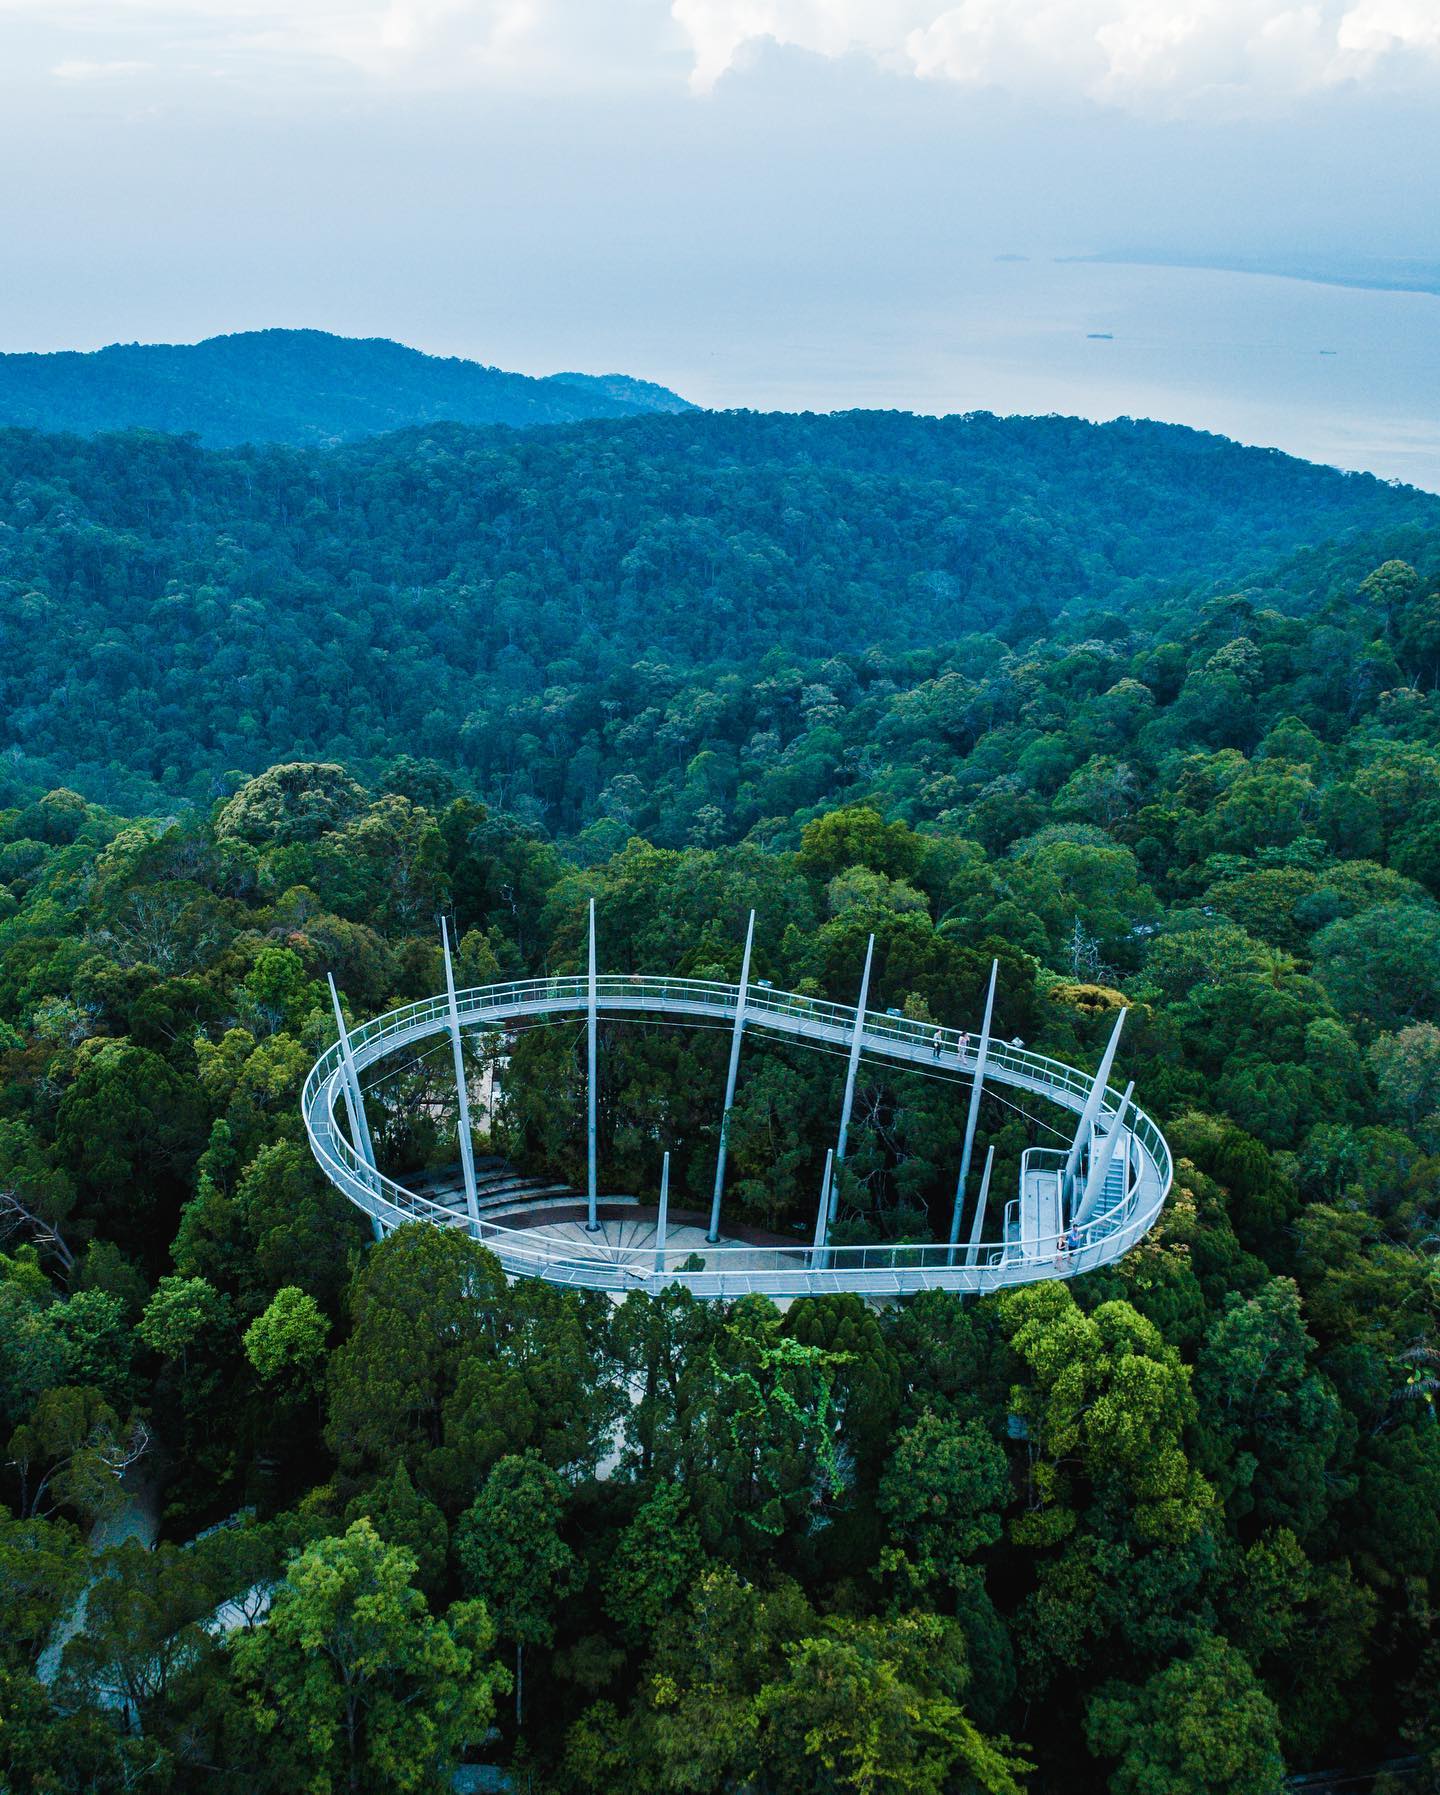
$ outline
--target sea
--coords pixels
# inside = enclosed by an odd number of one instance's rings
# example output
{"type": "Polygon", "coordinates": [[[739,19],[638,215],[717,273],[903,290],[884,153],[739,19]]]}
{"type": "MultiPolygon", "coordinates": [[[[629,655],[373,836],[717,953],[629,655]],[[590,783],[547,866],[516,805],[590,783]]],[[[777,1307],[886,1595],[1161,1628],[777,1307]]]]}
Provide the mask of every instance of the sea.
{"type": "Polygon", "coordinates": [[[861,296],[848,284],[796,298],[766,295],[759,283],[741,283],[696,308],[648,309],[632,341],[618,319],[595,351],[615,366],[659,379],[703,406],[822,411],[872,406],[926,412],[1064,413],[1099,420],[1131,415],[1181,423],[1318,462],[1440,491],[1440,294],[1371,289],[1249,272],[987,255],[959,269],[918,301],[896,269],[893,285],[875,281],[861,296]]]}

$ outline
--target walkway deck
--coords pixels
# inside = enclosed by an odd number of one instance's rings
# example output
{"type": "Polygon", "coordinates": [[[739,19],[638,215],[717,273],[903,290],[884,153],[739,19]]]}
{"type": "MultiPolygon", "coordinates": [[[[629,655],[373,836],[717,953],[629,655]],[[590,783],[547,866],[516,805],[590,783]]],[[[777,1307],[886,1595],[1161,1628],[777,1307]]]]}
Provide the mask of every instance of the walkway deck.
{"type": "MultiPolygon", "coordinates": [[[[728,1297],[755,1291],[779,1297],[838,1290],[889,1296],[935,1287],[977,1292],[1082,1272],[1121,1257],[1154,1224],[1172,1182],[1171,1156],[1159,1128],[1134,1108],[1126,1118],[1133,1141],[1133,1173],[1125,1200],[1074,1233],[1066,1253],[1050,1210],[1037,1208],[1036,1235],[1025,1253],[1006,1242],[982,1244],[971,1263],[944,1244],[785,1250],[745,1245],[706,1246],[704,1270],[655,1269],[652,1249],[617,1242],[613,1256],[582,1253],[564,1228],[519,1227],[481,1217],[473,1233],[497,1254],[507,1271],[577,1286],[617,1290],[683,1283],[700,1296],[728,1297]]],[[[302,1093],[302,1110],[312,1150],[325,1176],[385,1229],[418,1219],[456,1226],[454,1210],[371,1169],[347,1138],[336,1114],[342,1103],[342,1056],[337,1042],[313,1066],[302,1093]]],[[[605,1017],[733,1024],[740,987],[720,982],[607,974],[597,979],[597,1009],[605,1017]]],[[[467,1032],[507,1027],[523,1020],[587,1014],[587,979],[575,976],[504,983],[458,993],[459,1025],[467,1032]]],[[[866,1010],[861,1031],[861,1055],[971,1083],[979,1040],[946,1031],[937,1060],[932,1025],[866,1010]]],[[[854,1007],[750,985],[745,995],[745,1029],[822,1047],[848,1049],[857,1019],[854,1007]]],[[[1093,1075],[991,1038],[985,1084],[1009,1088],[1081,1114],[1093,1075]]],[[[353,1057],[359,1069],[448,1029],[448,1002],[443,995],[393,1011],[351,1032],[353,1057]]],[[[1112,1087],[1106,1094],[1104,1120],[1119,1112],[1121,1097],[1112,1087]]]]}

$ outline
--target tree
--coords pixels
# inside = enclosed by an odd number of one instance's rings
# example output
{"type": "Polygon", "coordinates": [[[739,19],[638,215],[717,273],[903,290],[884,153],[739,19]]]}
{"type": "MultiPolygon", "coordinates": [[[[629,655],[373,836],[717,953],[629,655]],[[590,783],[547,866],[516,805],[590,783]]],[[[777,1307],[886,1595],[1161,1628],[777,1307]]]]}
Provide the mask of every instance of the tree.
{"type": "Polygon", "coordinates": [[[223,806],[216,823],[217,837],[234,838],[262,847],[313,841],[353,819],[364,807],[364,791],[338,764],[296,762],[275,766],[247,783],[223,806]]]}
{"type": "Polygon", "coordinates": [[[1378,904],[1354,917],[1332,922],[1315,937],[1316,973],[1343,1013],[1385,1029],[1396,1029],[1440,1015],[1440,909],[1413,903],[1378,904]]]}
{"type": "Polygon", "coordinates": [[[31,1795],[70,1795],[75,1789],[116,1795],[168,1772],[172,1760],[164,1748],[149,1740],[120,1737],[112,1718],[97,1709],[62,1712],[53,1704],[50,1691],[26,1667],[0,1660],[0,1786],[31,1795]]]}
{"type": "Polygon", "coordinates": [[[790,1531],[808,1523],[820,1501],[843,1490],[831,1411],[836,1354],[786,1334],[769,1301],[747,1296],[726,1314],[708,1351],[687,1363],[682,1400],[688,1411],[679,1468],[707,1549],[743,1559],[758,1549],[772,1551],[790,1531]]]}
{"type": "Polygon", "coordinates": [[[1237,1516],[1254,1512],[1262,1526],[1289,1526],[1302,1540],[1325,1520],[1330,1502],[1347,1492],[1339,1465],[1352,1432],[1331,1381],[1306,1363],[1315,1348],[1302,1320],[1299,1290],[1291,1279],[1272,1279],[1248,1299],[1233,1292],[1210,1327],[1196,1364],[1195,1388],[1206,1451],[1204,1462],[1237,1516]]]}
{"type": "Polygon", "coordinates": [[[646,1791],[746,1788],[809,1791],[947,1790],[960,1787],[1014,1795],[1027,1766],[1004,1741],[984,1737],[961,1706],[967,1680],[964,1634],[955,1622],[908,1612],[877,1620],[848,1615],[817,1618],[796,1584],[782,1577],[762,1591],[726,1567],[703,1574],[661,1626],[633,1704],[623,1716],[608,1702],[595,1703],[572,1729],[566,1741],[565,1768],[569,1785],[596,1792],[619,1786],[646,1791]]]}
{"type": "Polygon", "coordinates": [[[609,1306],[596,1294],[561,1289],[539,1280],[521,1279],[501,1290],[489,1338],[477,1342],[458,1369],[453,1391],[444,1405],[443,1446],[432,1455],[428,1475],[445,1500],[458,1507],[500,1457],[534,1450],[554,1469],[570,1473],[592,1469],[605,1447],[621,1401],[602,1349],[609,1306]]]}
{"type": "Polygon", "coordinates": [[[357,1274],[350,1294],[351,1334],[329,1360],[327,1441],[350,1476],[391,1466],[400,1455],[419,1481],[428,1456],[441,1442],[445,1409],[470,1356],[494,1344],[506,1286],[499,1262],[465,1235],[421,1223],[395,1229],[370,1251],[357,1274]]]}
{"type": "Polygon", "coordinates": [[[523,1667],[525,1646],[547,1646],[554,1638],[556,1609],[578,1586],[584,1575],[572,1550],[559,1536],[566,1507],[565,1490],[558,1477],[533,1453],[503,1458],[493,1467],[477,1497],[461,1518],[456,1537],[456,1550],[466,1588],[485,1600],[501,1635],[515,1644],[515,1693],[517,1726],[523,1721],[523,1667]]]}
{"type": "Polygon", "coordinates": [[[903,1383],[899,1361],[874,1312],[852,1292],[803,1298],[792,1304],[785,1318],[785,1331],[806,1345],[829,1353],[833,1368],[833,1400],[836,1428],[848,1451],[853,1454],[865,1479],[873,1478],[876,1466],[889,1450],[903,1383]]]}
{"type": "Polygon", "coordinates": [[[1393,634],[1397,617],[1414,594],[1419,583],[1417,571],[1404,560],[1392,558],[1380,565],[1359,584],[1359,596],[1377,609],[1383,617],[1387,634],[1393,634]]]}
{"type": "Polygon", "coordinates": [[[168,1275],[162,1277],[138,1324],[137,1331],[146,1345],[166,1358],[178,1361],[183,1373],[188,1372],[190,1351],[200,1342],[225,1336],[233,1325],[230,1302],[203,1278],[168,1275]]]}
{"type": "Polygon", "coordinates": [[[114,1509],[121,1501],[120,1479],[148,1448],[151,1435],[142,1421],[134,1419],[124,1427],[113,1409],[93,1390],[63,1385],[42,1393],[30,1416],[10,1437],[6,1456],[18,1479],[22,1516],[51,1516],[58,1508],[67,1508],[91,1521],[114,1509]]]}
{"type": "Polygon", "coordinates": [[[903,822],[887,824],[878,810],[867,805],[834,810],[808,824],[802,832],[798,862],[801,870],[816,880],[828,880],[850,868],[861,867],[897,879],[912,879],[921,867],[925,843],[903,822]]]}
{"type": "Polygon", "coordinates": [[[977,1421],[959,1422],[928,1414],[896,1437],[894,1452],[880,1482],[878,1502],[896,1534],[914,1551],[924,1573],[960,1582],[965,1562],[1003,1536],[1001,1513],[1010,1498],[1010,1476],[1005,1454],[977,1421]]]}
{"type": "Polygon", "coordinates": [[[1284,1773],[1275,1707],[1240,1654],[1218,1637],[1201,1640],[1190,1657],[1160,1670],[1141,1686],[1108,1683],[1091,1699],[1086,1710],[1085,1733],[1094,1756],[1116,1760],[1108,1782],[1115,1795],[1146,1795],[1163,1790],[1166,1795],[1278,1795],[1284,1773]]]}
{"type": "Polygon", "coordinates": [[[288,1285],[278,1291],[268,1308],[248,1328],[242,1338],[246,1356],[261,1379],[269,1383],[287,1375],[293,1382],[308,1383],[314,1378],[324,1357],[329,1324],[311,1295],[288,1285]]]}
{"type": "Polygon", "coordinates": [[[282,1754],[297,1785],[322,1795],[343,1789],[362,1795],[433,1788],[447,1775],[464,1746],[483,1737],[493,1715],[495,1696],[507,1686],[506,1673],[488,1659],[495,1632],[483,1602],[456,1603],[443,1621],[431,1615],[422,1594],[411,1583],[417,1563],[411,1553],[383,1541],[367,1519],[354,1520],[343,1536],[317,1539],[292,1561],[276,1593],[266,1625],[240,1634],[232,1648],[234,1669],[258,1743],[282,1754]]]}
{"type": "Polygon", "coordinates": [[[1366,1057],[1374,1075],[1380,1104],[1385,1113],[1397,1116],[1413,1129],[1425,1118],[1440,1114],[1440,1029],[1432,1022],[1417,1022],[1394,1033],[1380,1035],[1370,1047],[1366,1057]]]}
{"type": "Polygon", "coordinates": [[[260,949],[241,986],[242,1012],[253,1033],[263,1036],[285,1030],[298,1035],[311,1014],[326,1005],[325,988],[318,982],[308,978],[301,957],[291,949],[267,946],[260,949]]]}
{"type": "Polygon", "coordinates": [[[600,1795],[620,1785],[651,1791],[738,1788],[759,1785],[764,1769],[756,1695],[784,1675],[786,1645],[812,1631],[816,1619],[797,1584],[783,1577],[762,1591],[727,1566],[705,1571],[662,1624],[632,1706],[623,1716],[609,1703],[596,1703],[572,1728],[566,1742],[564,1769],[573,1785],[600,1795]]]}
{"type": "Polygon", "coordinates": [[[13,1424],[28,1413],[36,1398],[64,1379],[65,1355],[63,1337],[51,1320],[57,1297],[32,1248],[22,1248],[12,1257],[0,1254],[0,1375],[0,1415],[13,1424]]]}
{"type": "MultiPolygon", "coordinates": [[[[322,1178],[304,1144],[287,1140],[263,1145],[237,1175],[230,1204],[233,1212],[221,1218],[226,1236],[235,1238],[232,1275],[247,1312],[263,1308],[272,1292],[289,1284],[304,1290],[329,1310],[338,1307],[350,1275],[349,1258],[363,1239],[364,1224],[359,1212],[322,1178]]],[[[193,1253],[200,1254],[208,1219],[197,1213],[192,1224],[196,1242],[193,1253]]],[[[181,1226],[181,1240],[190,1239],[189,1210],[181,1226]]]]}
{"type": "Polygon", "coordinates": [[[389,1476],[381,1478],[367,1490],[350,1501],[344,1514],[347,1525],[362,1517],[368,1518],[382,1539],[413,1554],[416,1561],[416,1583],[432,1601],[443,1592],[450,1533],[441,1509],[416,1489],[402,1459],[389,1476]]]}
{"type": "Polygon", "coordinates": [[[958,1628],[934,1615],[903,1615],[888,1621],[831,1618],[820,1632],[786,1647],[784,1674],[759,1692],[756,1705],[762,1722],[762,1749],[777,1787],[803,1795],[842,1791],[873,1795],[889,1790],[941,1795],[961,1778],[988,1795],[1020,1795],[1020,1781],[1030,1765],[978,1731],[957,1699],[965,1683],[963,1644],[958,1628]]]}
{"type": "Polygon", "coordinates": [[[1055,1542],[1072,1531],[1078,1518],[1071,1504],[1089,1487],[1096,1494],[1112,1492],[1128,1504],[1140,1540],[1182,1543],[1202,1527],[1214,1493],[1186,1459],[1182,1434],[1194,1411],[1188,1373],[1175,1350],[1163,1344],[1157,1329],[1124,1301],[1105,1302],[1085,1316],[1066,1285],[1046,1282],[1004,1293],[999,1302],[1000,1320],[1025,1377],[1011,1389],[1011,1407],[1026,1425],[1030,1453],[1027,1511],[1011,1525],[1015,1540],[1038,1544],[1055,1542]],[[1076,1488],[1076,1469],[1086,1482],[1076,1488]]]}
{"type": "Polygon", "coordinates": [[[213,1648],[210,1636],[200,1622],[217,1599],[198,1556],[165,1541],[152,1550],[130,1539],[106,1555],[86,1597],[83,1628],[67,1645],[62,1658],[61,1689],[71,1699],[101,1706],[118,1695],[132,1730],[148,1733],[187,1686],[192,1688],[203,1678],[205,1661],[213,1648]]]}
{"type": "Polygon", "coordinates": [[[629,1645],[641,1645],[652,1636],[662,1619],[682,1597],[704,1562],[698,1530],[689,1514],[687,1497],[679,1486],[662,1483],[647,1497],[619,1537],[603,1572],[604,1603],[607,1613],[629,1645]]]}
{"type": "Polygon", "coordinates": [[[79,1533],[65,1521],[19,1520],[0,1510],[0,1637],[32,1662],[44,1644],[55,1621],[84,1587],[89,1566],[79,1533]]]}
{"type": "Polygon", "coordinates": [[[159,1055],[125,1041],[90,1041],[74,1081],[61,1100],[55,1123],[58,1152],[105,1220],[108,1231],[124,1241],[144,1242],[147,1222],[168,1188],[172,1190],[204,1140],[196,1138],[199,1121],[198,1093],[193,1081],[183,1078],[159,1055]]]}

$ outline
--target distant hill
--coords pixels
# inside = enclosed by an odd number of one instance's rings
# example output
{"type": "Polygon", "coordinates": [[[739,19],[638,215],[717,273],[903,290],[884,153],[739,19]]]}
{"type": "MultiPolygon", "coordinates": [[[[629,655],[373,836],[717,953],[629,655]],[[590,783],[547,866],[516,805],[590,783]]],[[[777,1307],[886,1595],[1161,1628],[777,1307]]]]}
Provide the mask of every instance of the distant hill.
{"type": "Polygon", "coordinates": [[[88,434],[135,427],[197,436],[210,447],[254,441],[323,446],[441,420],[473,425],[533,426],[691,410],[687,402],[664,387],[618,374],[567,373],[536,379],[461,359],[431,356],[386,339],[351,339],[313,330],[276,329],[215,337],[193,345],[118,344],[90,353],[0,354],[0,424],[88,434]]]}
{"type": "Polygon", "coordinates": [[[673,413],[697,409],[670,390],[656,383],[618,374],[593,375],[570,371],[547,376],[546,382],[579,389],[588,394],[602,395],[625,405],[630,412],[673,413]]]}

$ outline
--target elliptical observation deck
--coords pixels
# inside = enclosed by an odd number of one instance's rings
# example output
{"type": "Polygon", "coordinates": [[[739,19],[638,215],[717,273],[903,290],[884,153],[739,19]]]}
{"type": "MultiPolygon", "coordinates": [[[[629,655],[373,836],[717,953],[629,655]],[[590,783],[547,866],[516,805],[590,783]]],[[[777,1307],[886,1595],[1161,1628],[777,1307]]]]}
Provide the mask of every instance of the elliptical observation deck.
{"type": "Polygon", "coordinates": [[[1172,1182],[1171,1153],[1157,1125],[1105,1082],[1119,1026],[1099,1077],[991,1037],[981,1055],[981,1039],[942,1030],[938,1058],[935,1025],[743,982],[738,984],[670,977],[585,974],[501,983],[432,998],[392,1011],[360,1026],[341,1038],[316,1062],[304,1084],[302,1110],[311,1148],[324,1175],[383,1232],[414,1220],[465,1229],[495,1254],[508,1274],[618,1292],[683,1284],[700,1297],[727,1298],[754,1292],[776,1297],[847,1291],[878,1298],[937,1288],[978,1294],[1016,1285],[1076,1275],[1122,1258],[1156,1222],[1172,1182]],[[938,1074],[973,1089],[975,1079],[1043,1100],[1080,1118],[1073,1148],[1028,1150],[1022,1162],[1019,1193],[1006,1206],[1003,1239],[983,1241],[984,1184],[970,1241],[860,1246],[829,1244],[823,1210],[815,1242],[759,1246],[723,1242],[667,1251],[652,1244],[587,1252],[565,1230],[458,1212],[383,1175],[371,1163],[365,1118],[355,1115],[359,1070],[428,1039],[507,1027],[533,1019],[595,1016],[730,1025],[767,1035],[938,1074]],[[350,1113],[350,1139],[336,1107],[350,1113]]]}

